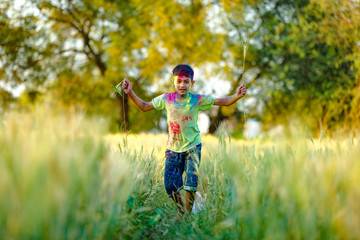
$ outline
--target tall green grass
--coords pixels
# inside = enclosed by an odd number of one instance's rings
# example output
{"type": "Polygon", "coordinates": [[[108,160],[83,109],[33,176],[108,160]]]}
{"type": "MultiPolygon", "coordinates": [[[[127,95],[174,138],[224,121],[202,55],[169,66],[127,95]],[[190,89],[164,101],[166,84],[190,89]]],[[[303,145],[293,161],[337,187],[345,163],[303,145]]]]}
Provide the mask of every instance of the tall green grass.
{"type": "Polygon", "coordinates": [[[120,215],[125,207],[127,197],[133,189],[132,179],[134,174],[130,169],[130,165],[126,155],[110,153],[101,139],[104,129],[101,125],[107,123],[98,119],[86,119],[80,114],[55,114],[48,109],[39,109],[31,113],[9,114],[0,125],[0,239],[83,239],[112,237],[124,221],[120,215]]]}
{"type": "Polygon", "coordinates": [[[251,147],[243,147],[238,151],[232,151],[228,158],[227,168],[235,182],[237,195],[236,206],[236,218],[238,230],[236,234],[239,238],[254,239],[358,239],[360,235],[360,211],[358,204],[360,197],[359,181],[360,177],[360,146],[352,141],[337,143],[325,142],[316,144],[301,138],[272,147],[255,146],[251,147]]]}
{"type": "Polygon", "coordinates": [[[163,184],[164,156],[166,135],[129,134],[115,135],[106,135],[107,122],[99,118],[86,118],[83,114],[55,113],[47,109],[38,109],[30,113],[10,113],[0,124],[0,239],[9,239],[194,239],[360,239],[360,209],[358,204],[360,197],[360,146],[357,138],[311,140],[298,136],[291,139],[278,141],[236,141],[223,138],[203,137],[203,148],[199,176],[199,190],[206,199],[205,208],[197,214],[191,214],[178,222],[176,208],[167,196],[163,184]]]}

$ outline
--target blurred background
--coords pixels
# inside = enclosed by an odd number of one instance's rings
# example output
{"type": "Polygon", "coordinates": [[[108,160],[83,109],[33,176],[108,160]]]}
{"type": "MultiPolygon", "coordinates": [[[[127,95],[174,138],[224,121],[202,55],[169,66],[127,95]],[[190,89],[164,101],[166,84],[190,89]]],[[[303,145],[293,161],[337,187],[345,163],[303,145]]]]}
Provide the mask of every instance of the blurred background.
{"type": "Polygon", "coordinates": [[[132,82],[136,94],[146,101],[164,92],[173,91],[171,83],[172,69],[178,64],[189,64],[195,69],[195,92],[221,98],[234,93],[237,86],[244,80],[248,88],[248,96],[229,107],[216,107],[200,116],[202,133],[216,134],[219,128],[225,128],[235,137],[281,134],[301,124],[316,136],[325,131],[329,134],[337,132],[353,132],[359,129],[360,111],[360,1],[356,0],[213,0],[155,0],[2,0],[0,6],[0,112],[2,116],[13,110],[30,111],[39,104],[47,104],[54,110],[79,111],[111,121],[109,132],[118,132],[125,126],[133,132],[166,132],[165,113],[156,111],[140,113],[127,97],[115,93],[113,86],[126,77],[132,82]]]}

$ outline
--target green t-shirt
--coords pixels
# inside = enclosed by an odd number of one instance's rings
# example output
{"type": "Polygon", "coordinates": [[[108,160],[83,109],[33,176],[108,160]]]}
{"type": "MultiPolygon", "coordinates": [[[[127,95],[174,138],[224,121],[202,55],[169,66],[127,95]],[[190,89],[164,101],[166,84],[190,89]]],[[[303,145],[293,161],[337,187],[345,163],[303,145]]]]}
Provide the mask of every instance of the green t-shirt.
{"type": "Polygon", "coordinates": [[[201,143],[200,131],[197,123],[198,117],[198,112],[202,110],[210,110],[214,102],[214,98],[209,96],[197,94],[189,93],[188,102],[180,103],[176,101],[176,92],[171,93],[166,93],[152,99],[153,106],[159,110],[166,109],[167,114],[168,134],[168,139],[167,148],[175,152],[184,152],[192,148],[201,143]]]}

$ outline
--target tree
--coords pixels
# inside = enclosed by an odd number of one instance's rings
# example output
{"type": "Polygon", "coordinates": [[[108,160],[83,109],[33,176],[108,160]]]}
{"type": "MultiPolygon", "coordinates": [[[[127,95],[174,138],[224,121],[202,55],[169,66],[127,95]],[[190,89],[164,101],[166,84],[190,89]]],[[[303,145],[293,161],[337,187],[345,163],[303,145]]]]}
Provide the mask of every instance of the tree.
{"type": "MultiPolygon", "coordinates": [[[[104,114],[109,113],[112,105],[108,100],[112,86],[116,82],[106,83],[107,57],[106,49],[110,44],[109,34],[117,29],[112,24],[111,19],[115,13],[111,3],[106,4],[101,1],[61,1],[31,0],[33,6],[39,11],[40,15],[44,21],[43,28],[47,28],[53,41],[53,48],[54,54],[63,59],[62,63],[65,67],[56,74],[56,80],[50,86],[54,93],[62,99],[65,105],[80,105],[86,109],[90,113],[104,114]],[[100,108],[97,106],[105,106],[109,106],[104,108],[100,108]]],[[[121,119],[121,123],[128,119],[121,119]]]]}
{"type": "Polygon", "coordinates": [[[331,125],[340,121],[342,122],[343,127],[352,128],[359,126],[360,118],[359,111],[360,113],[360,45],[360,2],[348,0],[346,1],[337,1],[330,3],[326,1],[311,1],[308,11],[313,12],[313,15],[319,19],[316,29],[318,36],[319,42],[323,43],[330,46],[330,57],[335,54],[338,55],[333,64],[336,69],[342,69],[340,77],[340,86],[335,86],[333,99],[339,102],[336,104],[330,105],[327,111],[324,115],[325,123],[331,125]]]}
{"type": "MultiPolygon", "coordinates": [[[[19,8],[15,8],[13,1],[5,1],[0,4],[0,31],[1,35],[0,44],[0,78],[4,86],[14,87],[20,84],[26,84],[28,88],[35,93],[35,89],[43,84],[48,75],[55,70],[54,63],[52,52],[48,50],[52,48],[52,44],[43,40],[47,38],[46,32],[37,29],[40,19],[25,10],[30,6],[26,4],[19,8]]],[[[9,90],[1,89],[2,95],[5,106],[7,101],[14,101],[14,97],[9,90]]]]}
{"type": "MultiPolygon", "coordinates": [[[[122,62],[124,73],[128,73],[134,82],[137,90],[141,86],[147,86],[158,82],[162,82],[158,87],[162,89],[158,94],[165,90],[172,91],[172,81],[163,81],[172,75],[171,71],[177,64],[186,63],[194,67],[199,67],[203,64],[215,61],[221,57],[221,53],[223,46],[223,40],[221,36],[213,33],[206,24],[208,6],[200,1],[192,1],[188,4],[179,3],[178,1],[165,1],[157,1],[150,4],[145,1],[131,1],[126,8],[127,10],[119,21],[120,31],[112,34],[115,43],[109,48],[110,58],[110,69],[109,74],[114,79],[119,77],[117,66],[122,62]],[[128,36],[128,29],[134,29],[134,36],[128,36]],[[122,44],[118,39],[126,40],[126,44],[122,44]],[[123,54],[123,59],[119,58],[119,53],[123,54]],[[129,52],[128,49],[134,49],[129,52]]],[[[146,98],[145,91],[140,91],[139,95],[146,98]]],[[[116,3],[121,7],[126,3],[122,1],[116,3]]],[[[127,76],[122,73],[122,77],[127,76]]]]}
{"type": "Polygon", "coordinates": [[[266,74],[272,76],[273,88],[266,100],[266,109],[265,116],[268,122],[277,122],[277,119],[282,119],[282,122],[287,122],[295,115],[308,125],[315,133],[320,128],[334,130],[344,121],[349,113],[349,102],[351,102],[351,93],[355,86],[356,71],[354,71],[355,63],[353,55],[359,38],[349,32],[358,32],[359,26],[351,14],[343,20],[353,22],[352,26],[347,28],[340,27],[337,15],[343,16],[342,11],[350,11],[356,15],[358,4],[348,4],[353,1],[335,1],[330,4],[323,1],[312,2],[302,1],[295,1],[293,7],[289,6],[288,19],[275,16],[266,21],[271,24],[266,26],[267,31],[266,38],[267,47],[259,50],[271,66],[271,70],[266,74]]]}
{"type": "MultiPolygon", "coordinates": [[[[255,50],[258,44],[258,40],[254,38],[254,34],[258,31],[256,27],[260,22],[259,18],[249,19],[249,11],[252,4],[257,4],[257,1],[214,1],[213,4],[216,9],[220,9],[217,16],[220,20],[221,24],[216,27],[224,34],[225,47],[223,47],[222,56],[218,61],[217,67],[213,70],[221,75],[225,81],[230,81],[231,85],[229,94],[233,94],[241,82],[244,81],[248,89],[248,98],[253,96],[251,88],[254,84],[261,76],[266,67],[264,66],[259,66],[257,60],[258,56],[255,50]]],[[[239,104],[228,107],[219,107],[215,114],[210,115],[210,120],[209,133],[214,133],[222,122],[227,119],[234,120],[238,123],[236,127],[237,131],[232,134],[238,135],[243,131],[245,119],[244,112],[250,117],[259,118],[255,108],[250,108],[244,109],[244,99],[239,104]]]]}
{"type": "MultiPolygon", "coordinates": [[[[90,112],[97,112],[90,108],[96,104],[104,106],[101,102],[106,102],[106,95],[113,91],[112,87],[125,77],[130,77],[140,97],[154,97],[154,93],[149,95],[148,86],[161,80],[168,79],[171,75],[171,70],[176,64],[187,63],[196,66],[213,61],[220,55],[223,39],[210,31],[205,23],[207,11],[207,6],[200,1],[192,1],[188,3],[181,3],[177,1],[157,1],[151,4],[147,2],[137,0],[125,1],[102,1],[94,0],[90,1],[74,0],[59,1],[41,0],[31,0],[32,8],[32,13],[28,12],[29,26],[33,26],[31,35],[24,32],[24,36],[32,36],[37,39],[27,45],[34,51],[23,50],[31,58],[41,55],[35,62],[42,68],[29,67],[28,74],[38,74],[42,76],[35,87],[41,88],[45,87],[58,97],[66,105],[79,105],[86,106],[90,112]],[[101,91],[106,94],[93,94],[95,85],[97,91],[101,91]],[[212,51],[207,50],[211,47],[212,51]]],[[[127,96],[121,97],[117,95],[119,114],[119,125],[125,121],[129,127],[128,119],[132,119],[133,110],[129,109],[127,96]]],[[[35,80],[31,77],[23,75],[20,80],[32,84],[35,80]]],[[[10,59],[10,63],[18,68],[23,57],[16,62],[10,59]]],[[[169,88],[170,84],[166,81],[159,86],[169,88]]],[[[14,34],[21,39],[19,34],[11,30],[7,35],[14,34]]],[[[151,113],[155,118],[159,118],[159,113],[151,113]]],[[[19,41],[15,41],[18,47],[22,45],[19,41]]],[[[19,25],[21,21],[14,21],[19,25]]],[[[115,109],[111,106],[107,109],[115,109]]]]}
{"type": "MultiPolygon", "coordinates": [[[[241,52],[241,37],[248,37],[252,62],[258,70],[254,88],[260,90],[258,96],[264,105],[262,119],[265,125],[269,127],[278,123],[288,125],[291,118],[295,116],[303,120],[315,132],[321,127],[332,130],[351,115],[359,105],[353,102],[358,101],[353,89],[358,86],[358,82],[359,28],[358,20],[359,2],[349,0],[329,2],[323,1],[293,0],[281,1],[277,0],[263,1],[236,1],[224,4],[230,24],[238,33],[238,37],[229,45],[233,56],[241,52]]],[[[353,114],[351,119],[359,115],[353,114]]],[[[236,59],[240,59],[239,55],[236,59]]]]}

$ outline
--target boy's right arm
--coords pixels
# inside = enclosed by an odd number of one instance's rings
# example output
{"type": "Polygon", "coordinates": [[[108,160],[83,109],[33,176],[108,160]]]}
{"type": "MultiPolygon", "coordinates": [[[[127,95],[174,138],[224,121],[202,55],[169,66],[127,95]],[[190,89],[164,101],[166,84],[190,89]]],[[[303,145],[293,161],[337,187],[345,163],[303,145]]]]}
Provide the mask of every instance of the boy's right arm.
{"type": "Polygon", "coordinates": [[[138,109],[144,112],[147,111],[153,110],[154,108],[154,107],[151,101],[149,102],[145,102],[136,95],[132,89],[132,85],[129,80],[125,78],[122,85],[122,88],[126,94],[130,97],[135,104],[138,109]]]}

